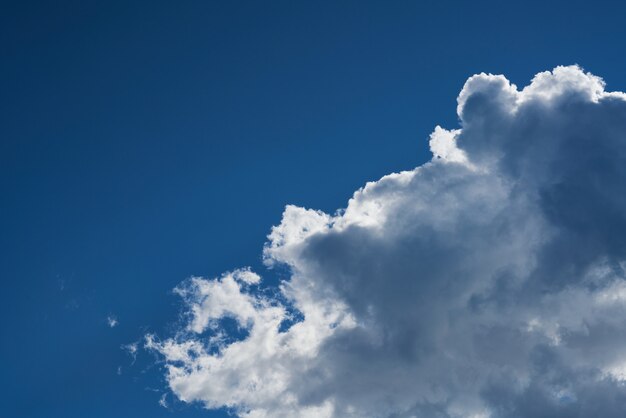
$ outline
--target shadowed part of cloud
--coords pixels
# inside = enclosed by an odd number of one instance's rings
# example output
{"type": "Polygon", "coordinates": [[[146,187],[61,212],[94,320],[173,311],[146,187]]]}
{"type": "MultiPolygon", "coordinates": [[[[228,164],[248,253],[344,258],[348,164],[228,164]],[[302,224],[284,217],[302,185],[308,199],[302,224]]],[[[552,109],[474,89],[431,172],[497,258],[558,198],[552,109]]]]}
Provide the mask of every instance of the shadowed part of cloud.
{"type": "Polygon", "coordinates": [[[433,160],[413,170],[391,174],[356,191],[345,209],[333,214],[287,205],[280,225],[274,227],[263,250],[267,266],[286,265],[291,274],[272,297],[257,290],[261,277],[246,268],[213,279],[191,278],[176,289],[185,302],[187,323],[173,337],[163,340],[147,335],[146,346],[159,352],[165,360],[167,381],[173,393],[183,401],[203,403],[207,408],[228,407],[241,417],[521,417],[623,417],[626,403],[626,94],[606,92],[603,80],[572,65],[539,74],[521,91],[502,76],[479,74],[468,79],[458,98],[459,130],[436,128],[430,138],[433,160]]]}

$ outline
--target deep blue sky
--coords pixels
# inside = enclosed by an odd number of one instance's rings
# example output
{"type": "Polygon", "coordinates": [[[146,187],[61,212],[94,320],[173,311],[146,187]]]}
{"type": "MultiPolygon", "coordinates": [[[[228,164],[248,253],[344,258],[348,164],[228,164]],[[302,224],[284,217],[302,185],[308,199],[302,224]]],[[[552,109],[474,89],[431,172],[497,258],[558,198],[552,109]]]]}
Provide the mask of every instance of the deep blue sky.
{"type": "Polygon", "coordinates": [[[283,205],[290,203],[331,211],[343,206],[356,188],[389,172],[412,168],[428,159],[427,137],[436,124],[456,128],[455,99],[466,78],[479,71],[502,73],[522,87],[537,72],[562,64],[578,64],[607,80],[609,90],[626,90],[626,10],[598,2],[409,2],[233,2],[87,1],[41,3],[25,1],[2,4],[0,15],[0,224],[1,330],[0,417],[199,417],[224,416],[168,399],[174,411],[163,409],[157,403],[165,388],[162,374],[151,355],[141,351],[136,363],[119,348],[151,331],[165,336],[180,307],[170,289],[190,275],[213,275],[248,264],[264,275],[260,257],[265,235],[279,221],[283,205]],[[106,316],[116,315],[120,326],[108,328],[106,316]]]}

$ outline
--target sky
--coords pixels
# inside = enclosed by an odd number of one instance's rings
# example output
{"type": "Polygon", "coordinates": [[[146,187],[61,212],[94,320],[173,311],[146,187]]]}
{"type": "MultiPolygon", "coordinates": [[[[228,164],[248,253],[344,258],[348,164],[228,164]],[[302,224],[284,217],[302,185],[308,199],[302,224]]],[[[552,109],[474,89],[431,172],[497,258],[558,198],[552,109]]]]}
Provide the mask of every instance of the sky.
{"type": "Polygon", "coordinates": [[[625,403],[626,395],[610,383],[625,378],[617,353],[623,345],[619,307],[593,305],[626,294],[621,282],[623,211],[624,104],[603,92],[626,91],[625,7],[612,2],[194,2],[32,2],[4,3],[0,15],[0,223],[1,331],[0,416],[19,417],[126,417],[321,416],[486,416],[588,416],[592,411],[611,418],[625,403]],[[468,382],[440,380],[448,370],[479,381],[480,394],[470,391],[468,382]],[[453,350],[461,341],[488,355],[469,358],[453,350]],[[511,340],[525,323],[528,346],[511,340]],[[258,354],[258,337],[276,349],[258,354]],[[515,365],[505,354],[512,346],[520,348],[515,365]],[[467,286],[445,280],[467,274],[467,286]],[[465,309],[472,313],[450,320],[450,314],[465,309]],[[225,354],[242,345],[240,358],[225,354]],[[354,372],[374,363],[371,374],[354,372]],[[538,73],[576,64],[540,77],[538,73]],[[505,316],[517,325],[497,322],[505,316]],[[596,148],[585,138],[599,138],[596,148]]]}

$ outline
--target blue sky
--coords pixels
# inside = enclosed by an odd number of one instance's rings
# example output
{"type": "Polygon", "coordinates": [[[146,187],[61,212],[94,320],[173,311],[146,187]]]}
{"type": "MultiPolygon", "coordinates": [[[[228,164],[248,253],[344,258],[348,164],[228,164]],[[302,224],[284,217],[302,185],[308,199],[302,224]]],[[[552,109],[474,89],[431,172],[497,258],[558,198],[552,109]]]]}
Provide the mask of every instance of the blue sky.
{"type": "Polygon", "coordinates": [[[386,174],[413,168],[429,160],[428,137],[436,125],[457,128],[456,98],[468,76],[482,71],[504,75],[519,86],[526,86],[535,73],[574,63],[606,79],[608,90],[626,90],[625,9],[610,2],[332,2],[77,2],[5,3],[0,18],[0,42],[3,60],[0,69],[0,247],[2,359],[0,415],[10,417],[217,417],[226,415],[179,402],[168,391],[158,355],[140,349],[136,362],[120,346],[141,340],[148,332],[166,336],[176,330],[180,301],[171,290],[189,275],[213,276],[247,265],[274,283],[282,273],[266,272],[261,257],[264,241],[287,203],[331,212],[344,206],[355,189],[386,174]],[[171,407],[165,409],[157,403],[164,392],[171,407]],[[106,322],[111,315],[120,322],[112,329],[106,322]]]}

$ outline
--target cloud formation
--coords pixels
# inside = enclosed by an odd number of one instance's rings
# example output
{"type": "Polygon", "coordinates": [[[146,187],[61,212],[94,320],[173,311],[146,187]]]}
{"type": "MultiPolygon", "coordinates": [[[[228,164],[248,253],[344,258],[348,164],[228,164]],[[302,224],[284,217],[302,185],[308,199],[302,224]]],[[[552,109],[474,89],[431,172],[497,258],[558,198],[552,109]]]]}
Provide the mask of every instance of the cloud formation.
{"type": "Polygon", "coordinates": [[[260,277],[248,269],[236,270],[215,279],[192,278],[176,289],[185,302],[187,323],[176,336],[163,340],[148,335],[145,344],[165,357],[167,381],[174,394],[185,402],[200,401],[208,408],[230,407],[240,417],[471,417],[478,418],[623,416],[626,401],[626,94],[605,92],[603,80],[573,65],[538,74],[522,91],[502,76],[479,74],[468,79],[458,98],[459,130],[435,129],[430,138],[433,160],[413,170],[391,174],[356,191],[345,209],[333,214],[287,205],[280,225],[273,227],[263,251],[267,266],[286,265],[291,275],[274,294],[259,291],[260,277]]]}
{"type": "Polygon", "coordinates": [[[108,315],[106,319],[107,325],[111,328],[112,328],[116,327],[119,323],[116,316],[112,315],[108,315]]]}

